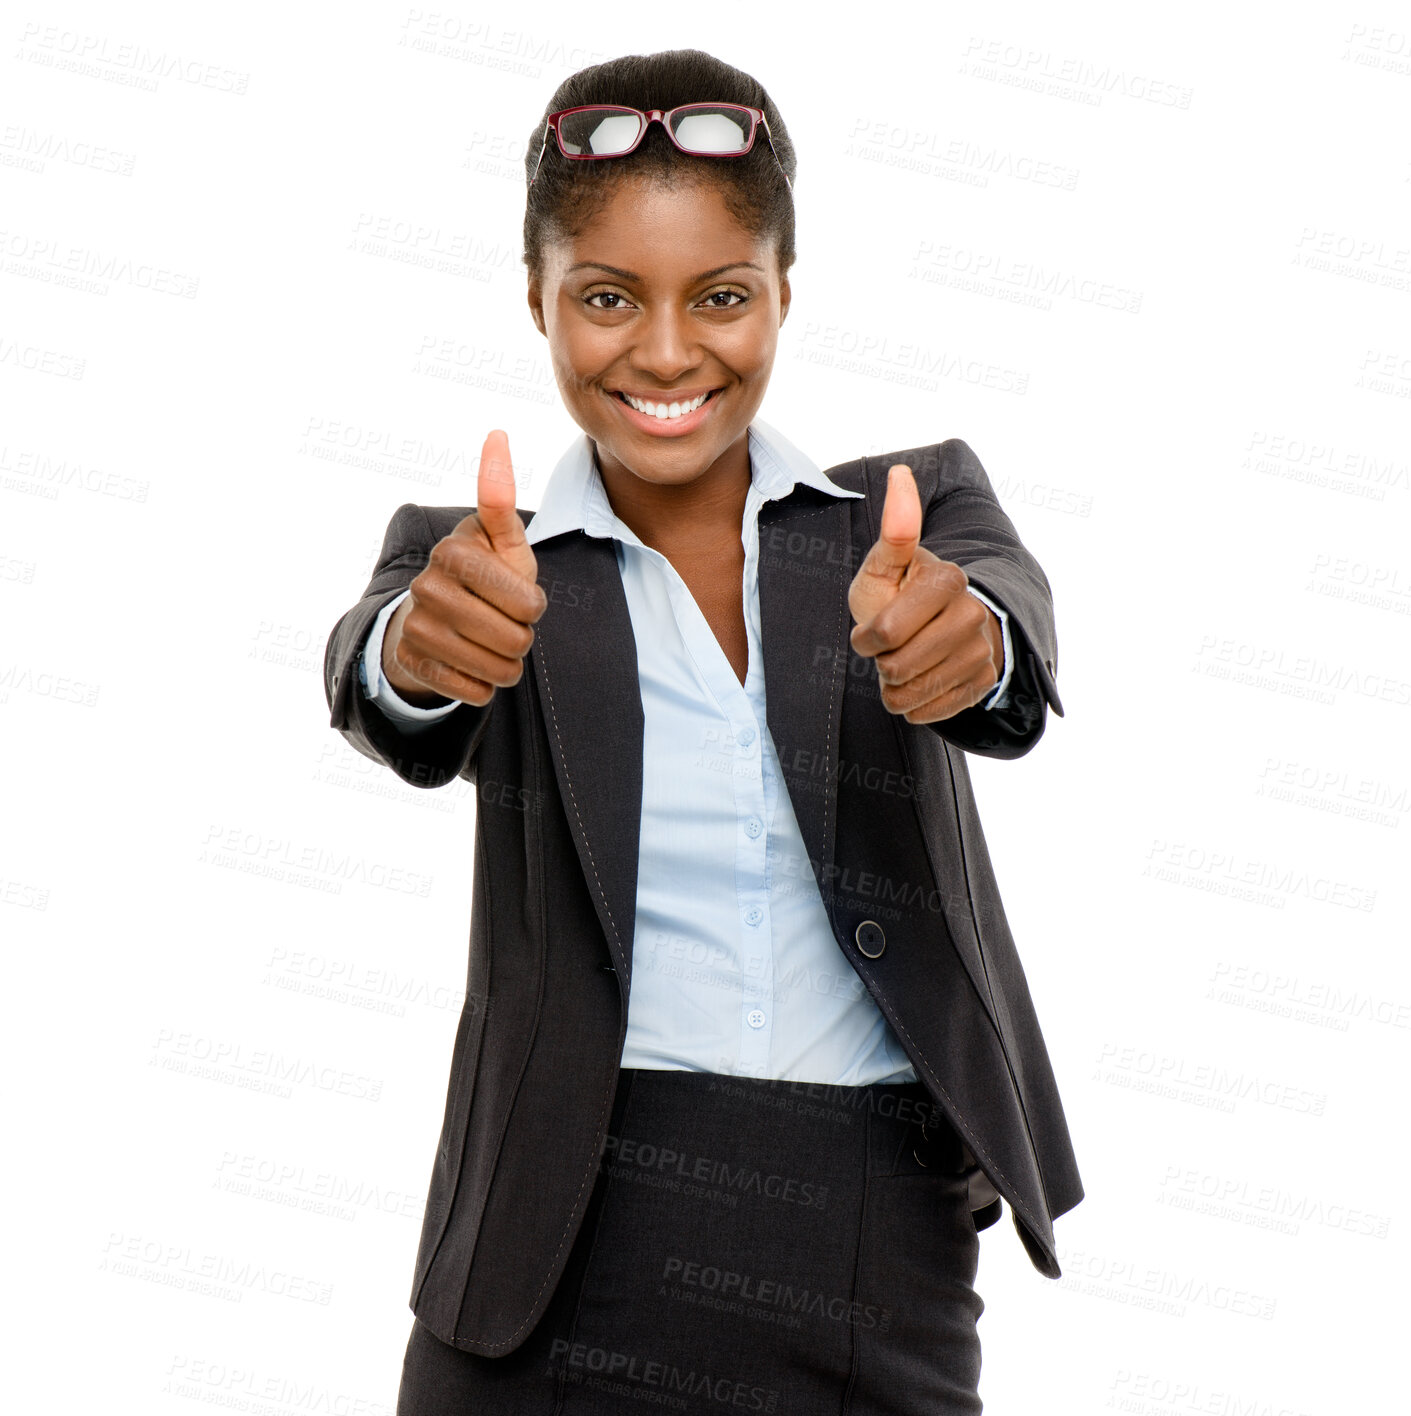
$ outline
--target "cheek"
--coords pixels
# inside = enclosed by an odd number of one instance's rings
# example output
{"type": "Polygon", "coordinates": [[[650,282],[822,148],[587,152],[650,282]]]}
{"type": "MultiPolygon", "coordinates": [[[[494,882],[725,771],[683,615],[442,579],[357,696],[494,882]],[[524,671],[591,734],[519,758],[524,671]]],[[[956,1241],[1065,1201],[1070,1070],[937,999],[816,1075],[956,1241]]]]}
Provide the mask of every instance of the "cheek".
{"type": "Polygon", "coordinates": [[[736,344],[735,355],[739,372],[763,373],[769,370],[775,357],[778,345],[779,329],[767,321],[760,321],[759,324],[748,329],[741,328],[740,337],[736,344]]]}
{"type": "Polygon", "coordinates": [[[582,397],[591,392],[590,383],[598,367],[590,341],[578,340],[562,340],[555,345],[552,356],[555,375],[561,390],[566,397],[582,397]]]}
{"type": "Polygon", "coordinates": [[[555,318],[549,329],[550,358],[559,386],[566,396],[575,396],[584,390],[585,380],[590,380],[600,372],[606,362],[599,331],[585,321],[567,296],[561,296],[555,308],[555,318]]]}

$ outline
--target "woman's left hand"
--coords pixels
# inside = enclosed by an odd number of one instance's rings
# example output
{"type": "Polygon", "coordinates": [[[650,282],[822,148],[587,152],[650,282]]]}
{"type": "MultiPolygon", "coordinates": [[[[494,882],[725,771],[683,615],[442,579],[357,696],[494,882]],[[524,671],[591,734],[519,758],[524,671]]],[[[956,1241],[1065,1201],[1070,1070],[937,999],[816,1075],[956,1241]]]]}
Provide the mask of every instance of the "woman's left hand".
{"type": "Polygon", "coordinates": [[[878,538],[850,585],[848,601],[855,624],[849,639],[856,653],[876,660],[883,705],[917,725],[945,719],[981,702],[997,685],[1003,666],[1003,639],[998,617],[967,590],[968,578],[960,565],[942,560],[920,544],[922,510],[914,476],[904,463],[891,467],[878,538]]]}

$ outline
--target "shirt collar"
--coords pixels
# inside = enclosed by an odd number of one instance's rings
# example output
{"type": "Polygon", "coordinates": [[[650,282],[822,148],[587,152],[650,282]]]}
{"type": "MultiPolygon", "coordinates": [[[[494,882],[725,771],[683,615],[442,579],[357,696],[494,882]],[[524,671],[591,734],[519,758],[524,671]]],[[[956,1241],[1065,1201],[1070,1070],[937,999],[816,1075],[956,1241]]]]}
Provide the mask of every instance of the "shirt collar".
{"type": "MultiPolygon", "coordinates": [[[[580,433],[560,458],[550,476],[540,505],[526,528],[526,539],[531,545],[571,530],[581,530],[592,536],[622,539],[627,529],[612,510],[594,458],[594,444],[586,433],[580,433]]],[[[769,425],[756,418],[749,426],[748,437],[752,486],[763,502],[787,496],[799,482],[836,497],[860,497],[865,494],[846,489],[831,480],[809,457],[769,425]]]]}

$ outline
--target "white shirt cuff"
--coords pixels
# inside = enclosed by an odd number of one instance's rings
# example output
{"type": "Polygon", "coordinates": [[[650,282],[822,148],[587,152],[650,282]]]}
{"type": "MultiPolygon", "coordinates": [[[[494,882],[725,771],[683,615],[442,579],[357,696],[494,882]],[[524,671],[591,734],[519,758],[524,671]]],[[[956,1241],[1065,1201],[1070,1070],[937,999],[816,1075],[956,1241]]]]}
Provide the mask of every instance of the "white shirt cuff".
{"type": "Polygon", "coordinates": [[[999,680],[989,697],[979,705],[986,709],[1007,707],[1005,700],[1013,666],[1013,653],[1007,612],[971,584],[965,587],[999,618],[1001,624],[1003,649],[1003,669],[999,680]]]}
{"type": "Polygon", "coordinates": [[[415,706],[405,701],[395,690],[385,676],[382,667],[382,649],[387,626],[396,609],[409,593],[409,589],[395,597],[383,607],[374,620],[358,663],[359,675],[366,697],[377,704],[384,715],[407,731],[416,731],[426,728],[455,711],[461,704],[457,699],[431,708],[415,706]],[[370,672],[369,665],[375,666],[375,672],[370,672]]]}

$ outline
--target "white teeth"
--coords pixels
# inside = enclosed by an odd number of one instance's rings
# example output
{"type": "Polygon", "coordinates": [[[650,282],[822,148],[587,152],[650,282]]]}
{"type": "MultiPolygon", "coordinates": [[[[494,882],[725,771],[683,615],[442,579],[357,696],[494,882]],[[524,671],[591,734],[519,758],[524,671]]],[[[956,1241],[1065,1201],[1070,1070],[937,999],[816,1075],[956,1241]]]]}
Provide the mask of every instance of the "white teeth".
{"type": "Polygon", "coordinates": [[[624,398],[636,411],[662,419],[673,419],[695,410],[708,398],[708,393],[686,403],[674,402],[669,404],[646,401],[624,394],[624,398]]]}

